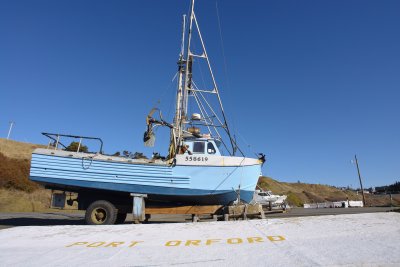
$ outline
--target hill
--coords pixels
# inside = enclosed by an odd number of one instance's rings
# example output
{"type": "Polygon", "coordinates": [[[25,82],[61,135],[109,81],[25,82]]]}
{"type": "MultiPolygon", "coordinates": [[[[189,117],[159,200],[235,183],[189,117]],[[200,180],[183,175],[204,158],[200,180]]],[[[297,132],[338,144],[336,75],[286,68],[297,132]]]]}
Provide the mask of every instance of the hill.
{"type": "Polygon", "coordinates": [[[332,186],[316,184],[297,183],[293,183],[279,182],[271,178],[267,177],[261,177],[258,182],[258,186],[265,190],[271,190],[275,194],[284,194],[288,196],[288,201],[293,205],[297,206],[301,206],[305,203],[346,200],[348,198],[351,200],[362,200],[362,197],[357,195],[356,193],[350,190],[346,190],[344,191],[332,186]]]}
{"type": "Polygon", "coordinates": [[[29,181],[28,177],[29,173],[31,154],[34,149],[40,147],[44,147],[46,146],[27,143],[13,141],[0,138],[0,188],[16,189],[21,191],[32,192],[40,188],[36,183],[29,181]]]}
{"type": "MultiPolygon", "coordinates": [[[[275,194],[284,194],[288,196],[288,202],[293,206],[303,206],[304,203],[315,203],[335,201],[352,200],[362,200],[362,195],[352,190],[342,190],[333,186],[317,184],[295,183],[280,182],[268,177],[261,177],[258,182],[258,186],[263,189],[272,191],[275,194]]],[[[366,204],[368,206],[390,206],[390,195],[383,195],[365,194],[366,204]]],[[[392,205],[400,205],[400,195],[394,195],[392,201],[392,205]]]]}
{"type": "MultiPolygon", "coordinates": [[[[0,138],[0,211],[33,211],[44,210],[49,205],[50,197],[50,192],[28,179],[29,173],[31,154],[34,149],[40,147],[47,147],[42,145],[19,142],[0,138]]],[[[305,203],[307,203],[342,200],[350,199],[351,200],[362,200],[361,196],[350,190],[341,190],[332,186],[316,184],[292,183],[280,182],[269,177],[261,177],[258,182],[258,186],[263,189],[272,191],[275,194],[284,194],[288,195],[288,201],[291,206],[301,206],[305,203]]],[[[371,195],[367,195],[367,205],[379,206],[388,205],[389,201],[388,196],[384,195],[379,196],[371,195]]],[[[399,205],[400,203],[400,197],[395,197],[393,203],[399,205]]]]}
{"type": "Polygon", "coordinates": [[[32,151],[36,148],[46,148],[46,146],[45,145],[41,145],[22,142],[19,142],[2,138],[0,138],[0,153],[4,155],[9,158],[16,159],[25,159],[30,160],[32,151]]]}

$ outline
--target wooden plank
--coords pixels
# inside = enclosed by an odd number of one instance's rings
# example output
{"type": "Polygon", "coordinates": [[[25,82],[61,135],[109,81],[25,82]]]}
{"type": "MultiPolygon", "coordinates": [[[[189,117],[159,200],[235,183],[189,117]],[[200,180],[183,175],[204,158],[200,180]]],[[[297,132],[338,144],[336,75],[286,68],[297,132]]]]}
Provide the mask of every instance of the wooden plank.
{"type": "Polygon", "coordinates": [[[250,214],[254,214],[263,212],[262,206],[259,204],[250,205],[252,204],[246,204],[248,205],[244,205],[230,206],[229,205],[227,214],[228,213],[231,215],[235,214],[235,215],[239,214],[243,214],[245,213],[250,214]]]}
{"type": "Polygon", "coordinates": [[[215,214],[218,210],[222,208],[224,206],[218,205],[210,205],[208,206],[186,206],[164,207],[146,207],[145,212],[147,214],[215,214]]]}

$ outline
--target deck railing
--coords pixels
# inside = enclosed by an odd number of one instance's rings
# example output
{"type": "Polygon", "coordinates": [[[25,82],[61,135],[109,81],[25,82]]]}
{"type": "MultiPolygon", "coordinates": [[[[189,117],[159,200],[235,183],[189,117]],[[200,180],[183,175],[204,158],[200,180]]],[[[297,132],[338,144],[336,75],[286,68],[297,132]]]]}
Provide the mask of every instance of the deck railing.
{"type": "Polygon", "coordinates": [[[61,137],[65,137],[70,138],[79,139],[78,147],[76,152],[79,152],[82,145],[83,140],[95,140],[99,141],[100,145],[100,147],[98,153],[102,154],[103,152],[103,142],[100,138],[94,137],[90,137],[73,135],[61,134],[49,133],[45,133],[43,132],[42,134],[50,139],[49,142],[47,149],[48,147],[49,149],[52,145],[56,151],[61,145],[66,150],[67,146],[61,142],[61,137]]]}

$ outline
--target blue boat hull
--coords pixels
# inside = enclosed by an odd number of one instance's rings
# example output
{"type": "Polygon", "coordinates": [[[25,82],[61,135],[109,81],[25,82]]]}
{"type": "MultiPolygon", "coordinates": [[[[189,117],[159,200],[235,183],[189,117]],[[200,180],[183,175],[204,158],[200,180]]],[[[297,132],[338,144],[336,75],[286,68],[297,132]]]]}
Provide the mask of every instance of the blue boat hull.
{"type": "Polygon", "coordinates": [[[150,201],[159,201],[186,204],[211,204],[226,205],[237,199],[237,192],[240,187],[240,199],[250,203],[260,172],[260,165],[238,166],[172,166],[168,165],[123,163],[92,159],[39,154],[33,154],[30,173],[30,179],[51,188],[73,191],[88,189],[104,190],[116,192],[136,193],[147,194],[150,201]]]}

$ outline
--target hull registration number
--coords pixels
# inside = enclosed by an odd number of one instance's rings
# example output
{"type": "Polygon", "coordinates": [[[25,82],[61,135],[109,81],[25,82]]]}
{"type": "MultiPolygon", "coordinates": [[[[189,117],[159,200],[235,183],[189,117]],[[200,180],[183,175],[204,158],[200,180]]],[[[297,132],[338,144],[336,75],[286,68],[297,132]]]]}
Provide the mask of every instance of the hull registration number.
{"type": "Polygon", "coordinates": [[[193,156],[186,156],[185,159],[185,161],[206,161],[204,162],[208,161],[208,157],[203,157],[197,156],[199,157],[193,156]]]}

